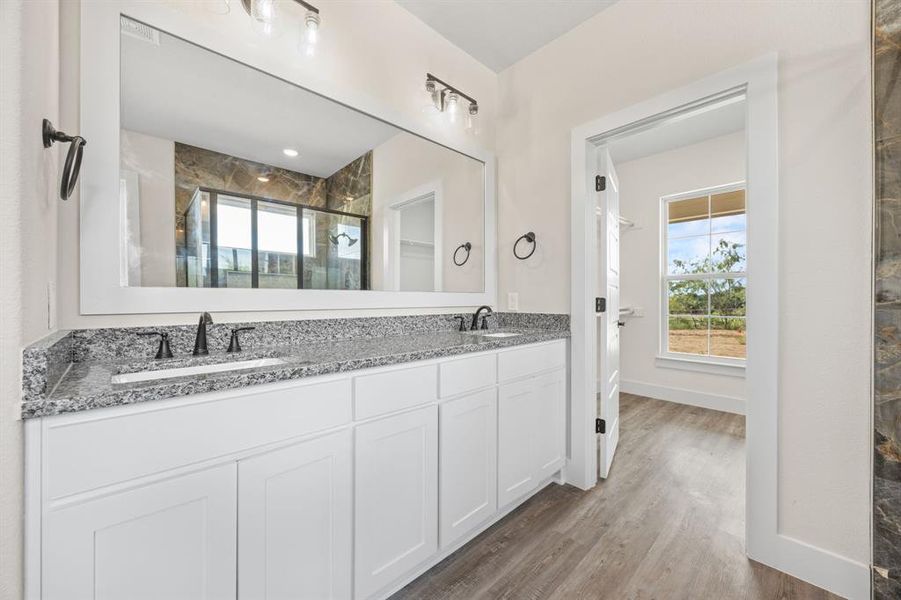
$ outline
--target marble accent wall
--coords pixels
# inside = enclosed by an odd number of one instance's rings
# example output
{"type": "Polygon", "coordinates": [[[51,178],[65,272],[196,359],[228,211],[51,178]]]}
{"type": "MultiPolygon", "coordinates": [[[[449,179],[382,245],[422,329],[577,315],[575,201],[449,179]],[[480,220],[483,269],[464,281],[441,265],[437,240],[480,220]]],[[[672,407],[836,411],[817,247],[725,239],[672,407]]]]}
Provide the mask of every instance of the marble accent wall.
{"type": "Polygon", "coordinates": [[[372,215],[372,150],[337,171],[327,178],[327,208],[358,214],[372,215]]]}
{"type": "Polygon", "coordinates": [[[873,596],[878,600],[901,598],[901,0],[875,0],[874,82],[876,242],[875,277],[875,371],[873,529],[873,596]]]}
{"type": "Polygon", "coordinates": [[[183,214],[197,187],[201,186],[226,191],[242,193],[313,206],[326,207],[326,179],[264,164],[181,143],[175,141],[175,158],[176,214],[183,214]],[[269,182],[260,182],[257,178],[262,175],[268,176],[269,182]]]}

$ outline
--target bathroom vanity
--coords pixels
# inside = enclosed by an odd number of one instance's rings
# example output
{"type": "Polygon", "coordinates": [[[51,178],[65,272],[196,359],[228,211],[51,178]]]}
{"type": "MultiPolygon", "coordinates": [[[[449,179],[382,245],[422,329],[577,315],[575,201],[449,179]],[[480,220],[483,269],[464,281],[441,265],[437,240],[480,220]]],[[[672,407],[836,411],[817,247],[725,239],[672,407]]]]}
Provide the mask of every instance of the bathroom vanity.
{"type": "Polygon", "coordinates": [[[567,331],[519,330],[500,338],[457,332],[327,344],[340,354],[344,343],[392,364],[341,372],[355,357],[328,357],[296,367],[285,366],[98,386],[98,371],[107,379],[117,369],[105,364],[71,365],[51,395],[27,405],[33,416],[26,420],[29,597],[50,600],[84,598],[385,598],[478,534],[555,478],[559,481],[566,458],[567,331]],[[82,388],[77,402],[61,396],[92,381],[96,399],[82,388]],[[326,371],[334,367],[338,372],[307,376],[300,368],[326,371]],[[155,394],[180,390],[181,396],[159,400],[155,394]],[[195,392],[225,383],[231,389],[195,392]]]}

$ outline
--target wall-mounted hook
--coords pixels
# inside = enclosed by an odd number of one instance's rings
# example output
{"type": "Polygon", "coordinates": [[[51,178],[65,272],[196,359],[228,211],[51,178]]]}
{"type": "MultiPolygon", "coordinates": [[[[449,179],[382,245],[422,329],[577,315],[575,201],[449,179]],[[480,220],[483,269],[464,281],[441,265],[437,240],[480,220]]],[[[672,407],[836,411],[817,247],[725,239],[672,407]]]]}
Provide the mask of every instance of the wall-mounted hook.
{"type": "Polygon", "coordinates": [[[44,147],[49,148],[56,142],[65,142],[71,144],[65,160],[60,186],[60,198],[67,201],[74,191],[80,170],[83,154],[83,148],[86,144],[86,140],[79,136],[71,136],[55,129],[52,123],[47,119],[43,119],[42,126],[42,138],[44,147]]]}
{"type": "Polygon", "coordinates": [[[536,238],[535,233],[530,231],[519,237],[514,244],[513,249],[514,256],[521,260],[529,259],[534,253],[537,247],[536,238]],[[524,255],[518,254],[517,249],[518,244],[524,240],[532,245],[531,249],[528,254],[524,255]]]}
{"type": "Polygon", "coordinates": [[[457,247],[453,255],[453,261],[456,266],[463,266],[467,262],[469,258],[472,245],[470,242],[466,242],[457,247]],[[465,251],[465,256],[462,261],[458,261],[458,253],[461,249],[465,251]]]}

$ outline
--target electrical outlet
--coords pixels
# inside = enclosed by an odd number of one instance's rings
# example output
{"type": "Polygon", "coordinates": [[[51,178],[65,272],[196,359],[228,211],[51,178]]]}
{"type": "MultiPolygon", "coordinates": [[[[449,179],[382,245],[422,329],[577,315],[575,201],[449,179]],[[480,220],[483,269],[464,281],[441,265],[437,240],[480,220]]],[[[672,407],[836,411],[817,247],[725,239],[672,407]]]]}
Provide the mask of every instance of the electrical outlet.
{"type": "Polygon", "coordinates": [[[518,311],[518,292],[508,292],[507,297],[507,310],[512,311],[518,311]]]}

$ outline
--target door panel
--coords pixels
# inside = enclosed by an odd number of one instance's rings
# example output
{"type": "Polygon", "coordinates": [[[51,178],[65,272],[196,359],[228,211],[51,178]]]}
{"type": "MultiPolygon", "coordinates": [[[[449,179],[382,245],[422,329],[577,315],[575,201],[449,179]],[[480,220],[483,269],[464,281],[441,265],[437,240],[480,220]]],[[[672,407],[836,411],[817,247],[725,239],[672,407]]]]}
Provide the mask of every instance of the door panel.
{"type": "Polygon", "coordinates": [[[497,507],[497,390],[493,388],[484,391],[447,402],[440,406],[439,430],[440,450],[440,499],[439,503],[440,539],[441,547],[446,548],[495,512],[497,507]]]}
{"type": "Polygon", "coordinates": [[[522,381],[503,385],[499,389],[498,412],[498,505],[503,506],[532,490],[538,483],[532,449],[534,438],[535,424],[537,420],[536,391],[533,378],[522,381]]]}
{"type": "Polygon", "coordinates": [[[438,456],[437,407],[432,406],[358,426],[356,430],[355,465],[355,598],[367,598],[430,556],[437,551],[438,456]]]}
{"type": "Polygon", "coordinates": [[[43,532],[42,597],[46,600],[143,600],[190,600],[235,598],[236,592],[236,465],[232,463],[98,498],[46,513],[43,532]]]}
{"type": "Polygon", "coordinates": [[[557,472],[565,463],[565,420],[566,378],[564,370],[559,370],[533,379],[536,395],[537,417],[536,422],[537,430],[532,440],[538,481],[543,480],[557,472]]]}
{"type": "Polygon", "coordinates": [[[620,227],[619,183],[614,165],[608,152],[605,148],[599,154],[599,170],[607,179],[606,189],[599,194],[600,223],[598,243],[599,251],[599,294],[607,298],[607,312],[599,317],[598,358],[598,380],[600,387],[598,391],[598,417],[604,420],[606,432],[598,435],[598,476],[604,479],[608,476],[618,441],[619,420],[620,344],[619,312],[620,306],[620,227]]]}
{"type": "Polygon", "coordinates": [[[242,600],[309,599],[345,599],[351,596],[352,535],[351,527],[352,509],[352,435],[349,429],[239,462],[239,596],[242,600]]]}

